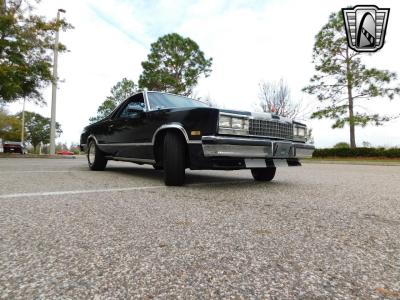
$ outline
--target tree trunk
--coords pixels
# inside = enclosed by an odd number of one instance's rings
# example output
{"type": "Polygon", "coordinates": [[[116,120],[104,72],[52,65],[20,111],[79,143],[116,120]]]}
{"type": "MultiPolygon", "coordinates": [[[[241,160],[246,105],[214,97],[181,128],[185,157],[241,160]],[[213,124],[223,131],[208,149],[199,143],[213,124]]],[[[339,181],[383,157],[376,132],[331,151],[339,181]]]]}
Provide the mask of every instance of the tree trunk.
{"type": "Polygon", "coordinates": [[[346,53],[347,75],[347,87],[348,95],[349,113],[349,117],[350,137],[350,147],[352,148],[356,148],[355,134],[354,115],[354,103],[352,93],[352,84],[351,77],[350,62],[349,53],[349,49],[347,46],[346,53]]]}
{"type": "Polygon", "coordinates": [[[349,117],[350,135],[350,147],[352,148],[356,148],[355,135],[355,129],[354,120],[353,103],[352,90],[350,89],[348,89],[349,105],[349,117]]]}

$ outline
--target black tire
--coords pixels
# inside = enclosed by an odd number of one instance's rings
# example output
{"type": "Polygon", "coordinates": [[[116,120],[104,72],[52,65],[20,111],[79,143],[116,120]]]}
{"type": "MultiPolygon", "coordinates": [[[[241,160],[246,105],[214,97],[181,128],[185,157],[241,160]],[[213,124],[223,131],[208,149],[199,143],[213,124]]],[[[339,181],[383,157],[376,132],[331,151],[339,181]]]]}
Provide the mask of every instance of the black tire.
{"type": "Polygon", "coordinates": [[[165,185],[170,186],[182,186],[185,181],[185,173],[186,151],[186,147],[185,142],[180,134],[176,132],[172,131],[168,131],[164,139],[163,157],[164,179],[165,185]]]}
{"type": "Polygon", "coordinates": [[[91,140],[88,145],[87,154],[87,156],[88,164],[91,170],[98,171],[103,171],[106,167],[107,163],[107,159],[104,156],[103,152],[99,149],[94,140],[91,140]]]}
{"type": "Polygon", "coordinates": [[[159,165],[153,165],[153,168],[156,170],[163,170],[163,167],[159,165]]]}
{"type": "Polygon", "coordinates": [[[271,167],[269,168],[257,168],[251,169],[252,177],[253,175],[254,180],[259,181],[270,181],[274,178],[276,171],[276,167],[271,167]]]}

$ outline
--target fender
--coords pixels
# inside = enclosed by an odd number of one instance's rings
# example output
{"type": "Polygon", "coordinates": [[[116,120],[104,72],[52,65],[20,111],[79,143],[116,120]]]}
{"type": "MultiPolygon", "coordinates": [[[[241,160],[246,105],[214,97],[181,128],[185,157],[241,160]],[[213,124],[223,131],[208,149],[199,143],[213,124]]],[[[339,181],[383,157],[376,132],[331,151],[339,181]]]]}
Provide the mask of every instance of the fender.
{"type": "Polygon", "coordinates": [[[159,132],[163,130],[170,129],[177,129],[181,131],[187,143],[190,143],[191,141],[189,139],[186,131],[180,123],[169,123],[171,124],[166,124],[159,127],[154,133],[152,139],[152,145],[156,144],[155,143],[156,137],[159,132]]]}

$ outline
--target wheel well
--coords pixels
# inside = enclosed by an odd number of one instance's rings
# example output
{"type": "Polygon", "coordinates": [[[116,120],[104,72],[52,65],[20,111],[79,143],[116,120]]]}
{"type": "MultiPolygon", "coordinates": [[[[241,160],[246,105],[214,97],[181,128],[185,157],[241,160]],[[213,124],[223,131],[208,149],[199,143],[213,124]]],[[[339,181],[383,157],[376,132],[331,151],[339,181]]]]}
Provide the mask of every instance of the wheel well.
{"type": "Polygon", "coordinates": [[[91,141],[92,141],[96,142],[94,138],[91,136],[89,138],[88,136],[87,143],[87,148],[88,148],[91,141]]]}
{"type": "Polygon", "coordinates": [[[92,141],[96,142],[94,143],[97,144],[97,140],[95,136],[91,134],[90,134],[87,139],[87,144],[88,144],[92,141]]]}
{"type": "Polygon", "coordinates": [[[186,151],[186,166],[190,165],[189,164],[188,145],[185,138],[184,134],[179,129],[175,128],[169,128],[161,130],[157,133],[153,147],[155,162],[156,160],[156,165],[162,166],[163,164],[163,151],[164,139],[168,131],[169,132],[176,132],[181,138],[184,143],[186,151]]]}
{"type": "Polygon", "coordinates": [[[97,144],[97,141],[95,137],[91,135],[87,138],[86,151],[88,151],[89,145],[91,142],[92,141],[94,141],[95,144],[97,144]]]}

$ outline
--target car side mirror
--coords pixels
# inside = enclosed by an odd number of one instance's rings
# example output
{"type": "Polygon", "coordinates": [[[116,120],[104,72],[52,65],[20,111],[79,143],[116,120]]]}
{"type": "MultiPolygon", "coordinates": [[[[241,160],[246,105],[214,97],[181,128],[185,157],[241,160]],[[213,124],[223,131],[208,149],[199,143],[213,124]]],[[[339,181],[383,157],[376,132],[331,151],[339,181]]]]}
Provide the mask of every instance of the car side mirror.
{"type": "Polygon", "coordinates": [[[138,113],[143,112],[143,109],[135,108],[128,108],[127,112],[130,114],[138,113]]]}
{"type": "Polygon", "coordinates": [[[140,115],[144,112],[144,109],[142,108],[136,107],[132,107],[127,109],[128,117],[134,117],[140,115]]]}

